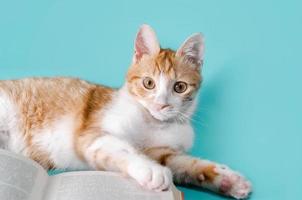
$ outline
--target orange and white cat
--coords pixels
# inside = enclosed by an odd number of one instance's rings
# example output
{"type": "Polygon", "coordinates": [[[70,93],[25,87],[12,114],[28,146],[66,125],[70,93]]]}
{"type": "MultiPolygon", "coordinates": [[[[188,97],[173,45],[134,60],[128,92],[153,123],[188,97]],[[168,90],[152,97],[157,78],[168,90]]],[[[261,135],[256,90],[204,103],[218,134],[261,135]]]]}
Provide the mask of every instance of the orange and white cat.
{"type": "Polygon", "coordinates": [[[251,185],[244,177],[225,166],[210,161],[192,157],[185,153],[192,145],[194,135],[190,120],[196,104],[196,96],[202,81],[201,72],[204,50],[204,42],[201,34],[197,33],[188,38],[176,52],[169,49],[161,49],[155,34],[151,27],[147,25],[142,25],[135,40],[135,51],[131,67],[128,72],[124,86],[119,89],[115,89],[72,78],[32,78],[17,80],[0,81],[0,147],[31,158],[39,163],[47,169],[53,168],[86,169],[118,171],[133,178],[142,186],[155,191],[162,191],[169,187],[173,178],[176,183],[195,185],[239,199],[246,198],[251,190],[251,185]]]}

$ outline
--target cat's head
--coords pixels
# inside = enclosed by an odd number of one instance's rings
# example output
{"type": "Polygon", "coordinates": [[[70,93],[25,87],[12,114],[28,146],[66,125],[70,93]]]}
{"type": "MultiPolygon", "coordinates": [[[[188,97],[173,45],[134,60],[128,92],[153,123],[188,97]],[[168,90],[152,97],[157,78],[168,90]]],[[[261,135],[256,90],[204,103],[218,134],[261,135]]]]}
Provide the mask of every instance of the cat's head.
{"type": "Polygon", "coordinates": [[[194,105],[194,100],[201,83],[201,66],[203,62],[204,44],[202,35],[198,33],[191,36],[185,41],[177,51],[175,51],[168,49],[161,49],[155,33],[149,25],[142,25],[137,34],[135,42],[135,51],[132,64],[127,75],[127,88],[129,92],[139,103],[143,105],[154,118],[161,121],[166,121],[176,119],[183,119],[189,117],[192,113],[194,105]]]}

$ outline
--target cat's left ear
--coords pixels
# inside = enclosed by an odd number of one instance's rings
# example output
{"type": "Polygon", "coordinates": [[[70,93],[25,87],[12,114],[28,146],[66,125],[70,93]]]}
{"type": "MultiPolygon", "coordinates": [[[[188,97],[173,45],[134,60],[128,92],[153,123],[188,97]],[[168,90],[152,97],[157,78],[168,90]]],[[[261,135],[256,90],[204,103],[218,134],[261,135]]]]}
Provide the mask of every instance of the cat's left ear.
{"type": "Polygon", "coordinates": [[[201,33],[198,33],[194,34],[185,40],[185,41],[177,51],[176,54],[176,56],[182,57],[186,63],[187,62],[196,65],[197,68],[199,69],[203,63],[204,49],[204,41],[203,36],[201,33]]]}
{"type": "Polygon", "coordinates": [[[135,41],[135,50],[133,58],[133,63],[135,63],[139,62],[141,58],[145,55],[153,56],[157,55],[160,51],[160,46],[155,33],[153,29],[149,25],[145,24],[143,24],[140,28],[137,34],[135,41]]]}

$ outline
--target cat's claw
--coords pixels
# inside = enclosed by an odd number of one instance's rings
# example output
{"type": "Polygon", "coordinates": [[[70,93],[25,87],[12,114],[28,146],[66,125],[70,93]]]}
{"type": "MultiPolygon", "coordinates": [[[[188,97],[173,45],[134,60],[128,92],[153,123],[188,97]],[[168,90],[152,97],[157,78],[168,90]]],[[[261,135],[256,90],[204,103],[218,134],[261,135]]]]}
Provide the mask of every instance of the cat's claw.
{"type": "Polygon", "coordinates": [[[219,191],[224,194],[233,197],[237,199],[245,199],[248,197],[252,190],[251,183],[248,181],[241,175],[237,172],[235,172],[228,168],[224,166],[220,166],[218,165],[215,169],[216,173],[218,174],[219,182],[219,191]]]}
{"type": "Polygon", "coordinates": [[[152,162],[141,162],[137,163],[133,163],[129,165],[128,170],[129,175],[135,179],[142,186],[150,190],[159,191],[167,190],[170,186],[172,182],[172,175],[171,170],[167,168],[152,162]]]}

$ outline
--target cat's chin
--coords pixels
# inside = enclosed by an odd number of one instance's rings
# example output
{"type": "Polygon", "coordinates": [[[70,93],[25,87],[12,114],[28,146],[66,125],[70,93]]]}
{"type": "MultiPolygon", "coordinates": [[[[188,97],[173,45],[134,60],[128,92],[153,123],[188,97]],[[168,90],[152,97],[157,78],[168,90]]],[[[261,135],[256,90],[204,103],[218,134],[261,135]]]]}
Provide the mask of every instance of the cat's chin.
{"type": "Polygon", "coordinates": [[[151,110],[147,109],[149,113],[154,119],[162,122],[173,121],[173,116],[169,116],[165,114],[159,112],[155,112],[151,110]]]}
{"type": "Polygon", "coordinates": [[[158,114],[154,114],[150,113],[151,116],[155,119],[159,121],[163,121],[161,122],[167,121],[170,119],[162,115],[158,114]]]}

